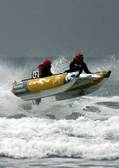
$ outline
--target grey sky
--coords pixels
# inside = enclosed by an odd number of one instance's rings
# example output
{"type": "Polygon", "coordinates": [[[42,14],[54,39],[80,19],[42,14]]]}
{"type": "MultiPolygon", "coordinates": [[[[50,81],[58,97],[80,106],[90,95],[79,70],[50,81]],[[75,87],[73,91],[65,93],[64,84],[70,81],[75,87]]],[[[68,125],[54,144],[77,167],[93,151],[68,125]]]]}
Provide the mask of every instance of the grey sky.
{"type": "Polygon", "coordinates": [[[119,55],[119,0],[0,0],[0,56],[13,57],[23,57],[32,55],[40,57],[41,56],[56,56],[60,54],[71,54],[77,50],[82,50],[85,54],[93,57],[106,56],[113,54],[119,55]]]}

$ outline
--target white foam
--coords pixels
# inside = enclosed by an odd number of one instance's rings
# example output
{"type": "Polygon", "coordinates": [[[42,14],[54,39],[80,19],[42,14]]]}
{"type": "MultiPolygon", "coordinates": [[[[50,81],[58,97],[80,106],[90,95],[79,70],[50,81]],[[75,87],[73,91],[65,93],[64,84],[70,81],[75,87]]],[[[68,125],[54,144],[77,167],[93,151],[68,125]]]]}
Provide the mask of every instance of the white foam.
{"type": "Polygon", "coordinates": [[[38,157],[40,158],[53,156],[64,157],[64,156],[69,157],[79,157],[91,159],[116,159],[119,155],[119,144],[118,140],[119,136],[119,127],[118,125],[119,121],[119,117],[113,117],[105,121],[95,121],[87,119],[82,117],[76,120],[66,121],[68,120],[58,120],[60,121],[43,119],[33,118],[12,119],[0,118],[0,155],[3,155],[16,158],[21,158],[38,157]]]}
{"type": "Polygon", "coordinates": [[[56,60],[53,61],[52,65],[52,69],[51,69],[54,74],[60,73],[64,72],[64,71],[69,69],[69,61],[63,56],[58,57],[56,60]]]}
{"type": "MultiPolygon", "coordinates": [[[[115,159],[119,157],[119,128],[118,124],[119,122],[118,109],[111,108],[102,104],[96,104],[99,102],[118,102],[119,96],[109,97],[102,97],[86,96],[78,98],[57,102],[51,98],[50,100],[44,99],[40,106],[33,106],[30,110],[26,110],[21,106],[25,103],[22,100],[14,96],[11,92],[12,81],[15,79],[19,80],[22,79],[24,74],[27,74],[27,71],[25,67],[20,69],[3,65],[0,65],[1,74],[0,75],[1,80],[0,91],[0,116],[11,116],[19,114],[23,114],[34,117],[34,116],[46,118],[50,115],[56,117],[53,117],[62,120],[56,120],[36,118],[26,118],[16,119],[0,118],[0,155],[2,155],[17,158],[23,158],[38,157],[40,158],[52,156],[65,157],[79,157],[91,159],[115,159]],[[72,120],[72,113],[79,114],[76,120],[72,120]],[[90,107],[96,107],[100,111],[91,111],[90,107]],[[66,120],[67,116],[70,116],[70,120],[66,120]],[[78,117],[82,114],[84,117],[78,117]],[[101,119],[108,119],[106,120],[99,120],[101,119]]],[[[56,73],[57,73],[59,69],[60,68],[56,69],[56,73]]],[[[61,70],[65,70],[65,67],[61,70]]],[[[56,60],[56,65],[58,65],[57,62],[56,60]]]]}

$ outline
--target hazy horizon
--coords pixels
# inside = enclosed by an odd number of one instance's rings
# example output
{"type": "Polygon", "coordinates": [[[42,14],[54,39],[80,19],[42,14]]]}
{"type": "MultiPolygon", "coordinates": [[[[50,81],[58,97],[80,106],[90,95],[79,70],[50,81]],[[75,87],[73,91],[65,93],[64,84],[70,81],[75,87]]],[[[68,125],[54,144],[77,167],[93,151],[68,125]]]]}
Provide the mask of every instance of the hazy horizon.
{"type": "Polygon", "coordinates": [[[88,57],[107,57],[114,54],[118,57],[119,53],[119,46],[118,48],[119,40],[118,36],[119,32],[119,0],[110,0],[106,1],[102,0],[59,0],[61,1],[55,0],[22,0],[18,1],[14,0],[1,0],[0,3],[0,53],[0,57],[4,57],[11,58],[20,57],[22,58],[27,57],[31,58],[32,57],[56,57],[59,55],[72,55],[75,51],[80,50],[88,57]]]}

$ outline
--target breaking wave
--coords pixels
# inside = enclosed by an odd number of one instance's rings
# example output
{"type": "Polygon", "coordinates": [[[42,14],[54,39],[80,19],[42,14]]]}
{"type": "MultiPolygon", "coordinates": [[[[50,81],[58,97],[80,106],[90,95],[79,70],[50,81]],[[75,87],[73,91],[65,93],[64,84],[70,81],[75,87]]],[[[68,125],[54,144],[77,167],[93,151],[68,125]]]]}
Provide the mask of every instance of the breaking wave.
{"type": "MultiPolygon", "coordinates": [[[[94,72],[98,71],[101,69],[110,69],[112,72],[111,76],[108,82],[100,90],[95,93],[90,95],[57,102],[52,98],[44,98],[39,106],[32,105],[32,102],[26,102],[16,97],[11,93],[12,83],[15,80],[20,80],[29,77],[32,69],[32,62],[23,66],[16,66],[11,63],[1,61],[0,68],[0,76],[1,79],[0,88],[0,155],[9,157],[18,158],[28,158],[35,157],[40,158],[57,156],[58,157],[72,157],[76,158],[99,159],[97,160],[107,159],[111,160],[119,157],[119,123],[119,113],[118,115],[119,107],[119,97],[118,78],[119,70],[118,66],[119,60],[115,56],[111,56],[108,60],[104,60],[99,65],[99,62],[90,64],[90,69],[94,72]]],[[[67,69],[68,60],[63,57],[60,57],[56,60],[54,60],[52,70],[54,73],[58,73],[67,69]]]]}
{"type": "Polygon", "coordinates": [[[98,160],[106,159],[110,160],[115,159],[119,157],[119,141],[118,143],[119,135],[119,127],[118,125],[119,121],[119,117],[112,117],[107,120],[103,121],[98,120],[94,121],[80,116],[77,120],[58,120],[45,119],[33,118],[11,119],[1,118],[0,121],[0,150],[0,155],[3,156],[18,158],[28,158],[35,157],[40,158],[47,157],[51,157],[55,156],[60,157],[86,158],[91,159],[100,159],[98,160]]]}

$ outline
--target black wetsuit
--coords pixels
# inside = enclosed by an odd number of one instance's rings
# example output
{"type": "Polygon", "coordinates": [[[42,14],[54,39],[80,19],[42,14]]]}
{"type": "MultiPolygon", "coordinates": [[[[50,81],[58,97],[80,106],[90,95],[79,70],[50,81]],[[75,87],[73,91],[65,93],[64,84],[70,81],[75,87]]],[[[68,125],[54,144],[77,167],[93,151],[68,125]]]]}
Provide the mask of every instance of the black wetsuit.
{"type": "Polygon", "coordinates": [[[39,77],[44,77],[51,76],[52,75],[51,70],[51,66],[47,66],[43,64],[41,64],[38,66],[39,70],[39,77]]]}
{"type": "Polygon", "coordinates": [[[70,70],[69,68],[68,72],[72,72],[79,71],[80,75],[84,70],[85,73],[90,74],[91,74],[91,73],[88,68],[86,64],[83,62],[78,63],[80,62],[78,62],[74,59],[70,64],[70,70]]]}
{"type": "Polygon", "coordinates": [[[45,77],[50,76],[52,75],[51,70],[47,67],[43,69],[42,69],[41,73],[41,77],[45,77]]]}

